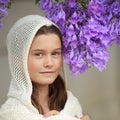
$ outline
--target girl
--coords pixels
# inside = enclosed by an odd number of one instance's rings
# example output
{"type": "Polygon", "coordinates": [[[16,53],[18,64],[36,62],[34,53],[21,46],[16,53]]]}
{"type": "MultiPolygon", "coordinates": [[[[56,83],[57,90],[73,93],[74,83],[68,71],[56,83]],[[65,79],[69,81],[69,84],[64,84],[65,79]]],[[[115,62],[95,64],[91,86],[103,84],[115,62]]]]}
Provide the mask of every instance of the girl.
{"type": "Polygon", "coordinates": [[[82,117],[82,112],[81,107],[77,99],[71,92],[66,90],[65,84],[60,74],[61,69],[63,61],[63,57],[62,48],[63,50],[62,36],[60,31],[58,27],[53,23],[47,19],[41,16],[37,15],[30,15],[20,19],[11,29],[7,37],[7,42],[9,62],[11,73],[12,80],[11,81],[10,88],[8,94],[8,100],[2,106],[0,110],[0,120],[45,120],[43,119],[52,120],[79,120],[77,119],[85,120],[89,120],[89,117],[87,116],[82,117]]]}

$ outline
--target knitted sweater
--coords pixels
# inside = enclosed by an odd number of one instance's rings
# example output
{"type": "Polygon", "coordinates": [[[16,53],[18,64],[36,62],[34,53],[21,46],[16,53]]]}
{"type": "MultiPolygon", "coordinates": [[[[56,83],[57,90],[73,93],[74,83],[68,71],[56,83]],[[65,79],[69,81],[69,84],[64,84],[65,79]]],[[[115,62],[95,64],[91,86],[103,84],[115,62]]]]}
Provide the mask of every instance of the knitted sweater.
{"type": "Polygon", "coordinates": [[[22,18],[15,23],[9,32],[7,37],[7,41],[8,55],[10,68],[11,74],[11,81],[9,90],[8,95],[8,100],[2,106],[0,110],[0,120],[45,120],[43,119],[50,120],[76,120],[77,118],[73,117],[76,115],[80,117],[82,116],[82,112],[81,107],[77,99],[73,96],[71,92],[67,91],[68,97],[66,103],[63,110],[61,111],[59,115],[52,116],[47,118],[44,118],[32,104],[31,102],[32,86],[31,80],[28,71],[27,61],[30,47],[36,33],[43,25],[47,25],[47,26],[51,25],[55,25],[54,23],[47,19],[41,16],[37,15],[29,15],[27,16],[22,18]]]}
{"type": "Polygon", "coordinates": [[[0,120],[78,120],[78,119],[74,117],[76,116],[80,117],[82,116],[82,112],[81,107],[76,97],[74,96],[73,95],[70,91],[66,92],[68,93],[68,97],[64,108],[60,113],[60,114],[46,118],[42,117],[44,116],[40,114],[39,113],[36,108],[35,108],[32,106],[27,106],[22,103],[18,100],[14,98],[10,98],[5,102],[7,103],[3,104],[0,110],[0,120]]]}

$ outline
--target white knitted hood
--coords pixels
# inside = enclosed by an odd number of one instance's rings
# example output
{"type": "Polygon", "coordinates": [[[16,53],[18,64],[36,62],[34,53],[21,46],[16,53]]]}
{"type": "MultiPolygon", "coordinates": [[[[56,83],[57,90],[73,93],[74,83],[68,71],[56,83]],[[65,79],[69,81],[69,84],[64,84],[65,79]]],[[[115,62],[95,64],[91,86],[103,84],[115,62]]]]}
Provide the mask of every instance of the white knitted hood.
{"type": "Polygon", "coordinates": [[[8,100],[4,103],[0,109],[0,120],[77,120],[79,119],[74,117],[76,116],[81,117],[82,115],[82,110],[78,100],[71,92],[67,91],[67,100],[65,104],[64,109],[60,111],[60,114],[46,118],[43,117],[43,115],[39,114],[38,110],[32,105],[31,100],[32,88],[32,84],[28,73],[28,69],[27,62],[29,50],[33,39],[37,31],[44,25],[56,25],[47,19],[38,15],[29,15],[17,21],[8,34],[7,39],[8,54],[11,73],[11,82],[8,94],[8,100]]]}
{"type": "Polygon", "coordinates": [[[30,15],[25,17],[24,17],[17,21],[8,34],[7,39],[8,54],[9,60],[10,69],[12,78],[9,91],[8,93],[8,97],[14,97],[17,99],[22,100],[20,101],[25,103],[23,104],[31,104],[32,85],[31,82],[28,72],[27,62],[29,50],[33,39],[37,31],[44,25],[50,25],[55,23],[53,23],[47,19],[38,15],[30,15]]]}

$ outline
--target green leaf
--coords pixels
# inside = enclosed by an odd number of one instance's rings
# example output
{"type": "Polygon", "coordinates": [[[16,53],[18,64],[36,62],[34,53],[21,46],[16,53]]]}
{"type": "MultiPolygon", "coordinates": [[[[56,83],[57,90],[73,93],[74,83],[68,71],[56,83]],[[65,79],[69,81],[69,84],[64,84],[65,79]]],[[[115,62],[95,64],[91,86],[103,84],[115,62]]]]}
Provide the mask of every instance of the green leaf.
{"type": "Polygon", "coordinates": [[[90,0],[77,0],[78,3],[82,6],[84,7],[82,8],[87,8],[89,1],[90,0]]]}
{"type": "Polygon", "coordinates": [[[41,0],[35,0],[35,5],[39,4],[39,1],[41,0]]]}
{"type": "Polygon", "coordinates": [[[7,8],[11,8],[12,2],[10,1],[7,7],[7,8]]]}

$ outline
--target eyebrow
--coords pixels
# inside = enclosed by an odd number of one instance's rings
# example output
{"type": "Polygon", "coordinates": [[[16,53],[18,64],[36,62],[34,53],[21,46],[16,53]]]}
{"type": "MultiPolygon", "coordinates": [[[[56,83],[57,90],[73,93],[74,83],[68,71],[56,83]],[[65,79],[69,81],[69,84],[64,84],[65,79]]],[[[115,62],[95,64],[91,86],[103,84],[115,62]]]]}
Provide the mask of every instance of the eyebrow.
{"type": "MultiPolygon", "coordinates": [[[[34,50],[30,50],[34,52],[35,51],[47,51],[44,49],[32,49],[34,50]]],[[[62,50],[62,48],[57,48],[53,49],[53,51],[60,50],[62,50]]]]}

